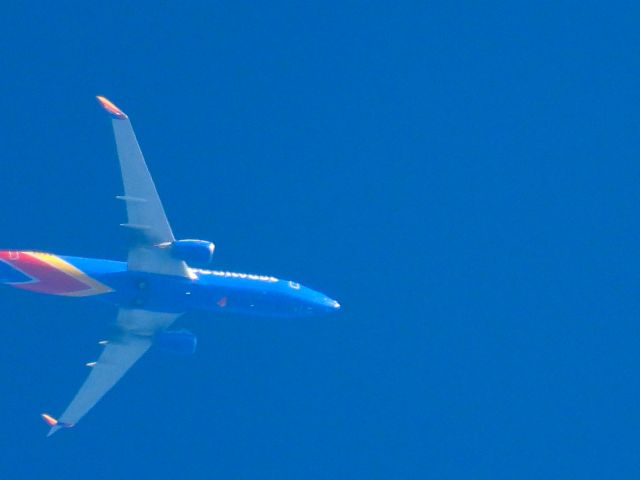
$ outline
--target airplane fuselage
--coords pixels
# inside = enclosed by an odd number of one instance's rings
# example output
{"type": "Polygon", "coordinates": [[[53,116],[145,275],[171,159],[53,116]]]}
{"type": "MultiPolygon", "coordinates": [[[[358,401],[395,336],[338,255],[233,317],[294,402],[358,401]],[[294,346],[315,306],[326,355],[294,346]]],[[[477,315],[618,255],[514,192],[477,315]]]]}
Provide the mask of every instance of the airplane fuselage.
{"type": "Polygon", "coordinates": [[[103,349],[97,360],[86,364],[91,370],[85,381],[58,419],[44,412],[41,417],[50,427],[48,437],[62,428],[75,426],[153,345],[179,353],[191,354],[196,351],[197,337],[186,330],[170,330],[171,325],[184,313],[194,311],[267,317],[309,317],[339,310],[339,303],[321,293],[292,281],[280,280],[271,276],[192,268],[192,265],[211,265],[215,246],[211,241],[175,237],[128,116],[104,96],[97,96],[99,103],[110,115],[122,177],[123,193],[115,197],[125,204],[127,215],[126,222],[119,224],[128,231],[127,262],[58,255],[33,251],[0,250],[0,284],[42,294],[100,299],[117,307],[114,332],[109,338],[99,342],[103,349]]]}
{"type": "Polygon", "coordinates": [[[338,303],[325,295],[292,281],[282,280],[269,276],[190,268],[191,278],[127,270],[127,262],[68,256],[60,256],[41,252],[25,251],[0,251],[0,282],[17,288],[45,294],[79,297],[92,297],[109,302],[121,308],[134,308],[152,311],[177,313],[195,311],[277,317],[304,317],[336,311],[340,307],[338,303]]]}

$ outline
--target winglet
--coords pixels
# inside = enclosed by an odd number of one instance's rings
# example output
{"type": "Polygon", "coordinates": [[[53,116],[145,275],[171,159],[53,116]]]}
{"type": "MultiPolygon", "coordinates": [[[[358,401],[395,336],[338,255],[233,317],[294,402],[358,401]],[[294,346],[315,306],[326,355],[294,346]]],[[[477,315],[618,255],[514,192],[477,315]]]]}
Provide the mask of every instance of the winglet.
{"type": "Polygon", "coordinates": [[[113,118],[118,119],[127,119],[128,117],[124,112],[119,109],[116,105],[103,96],[96,96],[97,100],[99,101],[101,105],[113,118]]]}
{"type": "Polygon", "coordinates": [[[51,428],[46,436],[51,436],[58,430],[61,428],[70,428],[74,425],[68,423],[60,422],[56,419],[47,413],[44,413],[40,415],[46,423],[51,426],[51,428]]]}
{"type": "Polygon", "coordinates": [[[52,427],[57,425],[58,423],[57,419],[53,418],[53,417],[46,413],[42,413],[41,416],[45,422],[51,426],[52,427]]]}

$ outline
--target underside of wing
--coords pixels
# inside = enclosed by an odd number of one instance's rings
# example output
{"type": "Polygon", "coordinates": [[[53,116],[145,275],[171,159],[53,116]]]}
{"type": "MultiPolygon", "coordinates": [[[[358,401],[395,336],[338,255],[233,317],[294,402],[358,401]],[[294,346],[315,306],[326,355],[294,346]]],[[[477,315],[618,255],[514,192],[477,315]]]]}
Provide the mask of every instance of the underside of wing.
{"type": "Polygon", "coordinates": [[[175,240],[159,196],[146,164],[128,116],[106,98],[98,96],[99,101],[103,107],[111,116],[124,187],[124,195],[116,197],[126,203],[128,218],[128,222],[121,225],[131,231],[131,243],[128,256],[128,266],[129,270],[189,277],[189,271],[185,263],[170,256],[167,249],[158,248],[157,245],[169,243],[175,240]]]}
{"type": "Polygon", "coordinates": [[[48,437],[61,428],[75,425],[125,374],[144,354],[152,344],[154,333],[165,329],[182,314],[153,312],[144,310],[126,309],[121,309],[118,315],[119,336],[107,342],[101,355],[98,360],[87,365],[92,367],[90,374],[65,411],[58,420],[46,415],[42,416],[52,427],[49,432],[48,437]]]}

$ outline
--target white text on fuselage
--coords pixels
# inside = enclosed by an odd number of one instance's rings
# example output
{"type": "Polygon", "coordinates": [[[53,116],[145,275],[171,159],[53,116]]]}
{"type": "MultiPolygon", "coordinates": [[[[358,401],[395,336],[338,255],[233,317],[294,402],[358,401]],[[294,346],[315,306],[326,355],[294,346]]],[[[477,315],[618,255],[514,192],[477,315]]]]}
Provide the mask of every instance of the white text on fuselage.
{"type": "Polygon", "coordinates": [[[276,282],[279,280],[277,278],[270,276],[261,275],[230,272],[209,270],[199,269],[190,269],[197,274],[212,275],[230,278],[237,278],[255,280],[267,282],[276,282]]]}

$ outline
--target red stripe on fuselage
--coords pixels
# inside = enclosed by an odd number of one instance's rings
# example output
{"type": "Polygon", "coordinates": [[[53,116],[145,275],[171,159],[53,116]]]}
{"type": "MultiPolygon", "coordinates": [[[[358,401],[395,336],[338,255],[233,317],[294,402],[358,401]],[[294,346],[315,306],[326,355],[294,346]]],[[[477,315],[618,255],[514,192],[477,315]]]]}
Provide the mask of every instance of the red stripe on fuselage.
{"type": "Polygon", "coordinates": [[[91,287],[29,253],[21,252],[17,252],[0,251],[0,258],[4,261],[33,279],[33,281],[21,283],[13,283],[12,286],[26,290],[42,293],[62,295],[85,290],[91,289],[91,287]]]}

